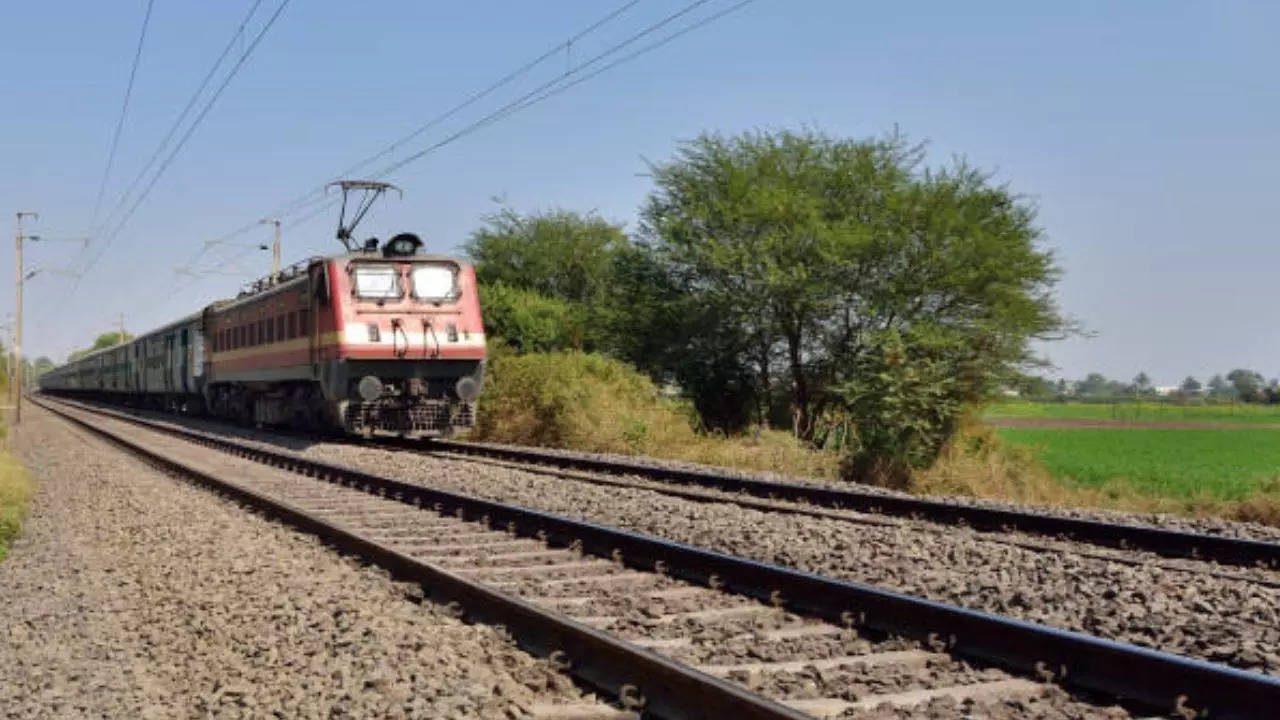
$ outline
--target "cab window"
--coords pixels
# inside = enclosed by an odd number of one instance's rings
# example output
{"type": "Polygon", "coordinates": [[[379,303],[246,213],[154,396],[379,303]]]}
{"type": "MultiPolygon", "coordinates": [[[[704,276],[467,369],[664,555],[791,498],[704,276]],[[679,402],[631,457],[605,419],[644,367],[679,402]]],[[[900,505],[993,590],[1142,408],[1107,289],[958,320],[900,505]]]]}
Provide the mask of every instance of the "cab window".
{"type": "Polygon", "coordinates": [[[353,287],[355,295],[362,299],[393,299],[400,298],[403,294],[400,281],[400,273],[396,267],[384,265],[355,265],[353,271],[353,287]]]}
{"type": "Polygon", "coordinates": [[[433,264],[415,264],[411,271],[412,288],[413,298],[420,300],[438,301],[454,299],[458,295],[456,267],[448,264],[433,263],[433,264]]]}

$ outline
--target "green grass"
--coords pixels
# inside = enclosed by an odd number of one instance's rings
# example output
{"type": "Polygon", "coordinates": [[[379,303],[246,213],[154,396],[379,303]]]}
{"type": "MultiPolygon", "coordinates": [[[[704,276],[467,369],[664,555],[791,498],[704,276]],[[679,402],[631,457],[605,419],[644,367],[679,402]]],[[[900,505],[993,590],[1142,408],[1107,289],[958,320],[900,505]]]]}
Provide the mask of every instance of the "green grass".
{"type": "Polygon", "coordinates": [[[1280,497],[1280,430],[1244,429],[1227,431],[1207,429],[1093,428],[1006,428],[998,430],[1000,436],[1012,444],[1032,447],[1045,468],[1062,482],[1084,487],[1123,489],[1149,495],[1179,500],[1198,498],[1231,501],[1245,500],[1260,493],[1280,497]]]}
{"type": "Polygon", "coordinates": [[[1167,403],[1152,403],[1120,402],[1116,403],[1042,402],[1015,401],[998,403],[988,406],[983,413],[984,419],[1013,418],[1171,422],[1186,421],[1198,422],[1271,423],[1280,424],[1280,405],[1229,404],[1199,405],[1175,405],[1167,403]]]}
{"type": "Polygon", "coordinates": [[[18,534],[21,528],[21,523],[26,511],[26,505],[32,490],[32,486],[26,470],[11,456],[6,452],[0,451],[0,560],[4,559],[7,554],[9,542],[18,534]]]}

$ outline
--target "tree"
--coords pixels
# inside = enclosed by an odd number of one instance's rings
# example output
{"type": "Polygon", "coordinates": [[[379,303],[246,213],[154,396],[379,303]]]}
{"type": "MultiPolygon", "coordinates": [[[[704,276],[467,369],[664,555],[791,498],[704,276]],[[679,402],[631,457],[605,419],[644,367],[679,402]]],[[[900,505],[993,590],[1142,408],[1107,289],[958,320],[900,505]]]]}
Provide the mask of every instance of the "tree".
{"type": "MultiPolygon", "coordinates": [[[[1033,208],[964,163],[942,170],[921,170],[922,148],[897,136],[861,141],[836,139],[816,132],[754,132],[732,137],[707,134],[681,146],[674,160],[651,167],[656,186],[642,210],[641,239],[653,261],[694,306],[715,308],[720,323],[732,327],[733,363],[737,375],[755,378],[757,393],[767,391],[773,377],[786,378],[796,435],[814,440],[819,420],[829,412],[858,419],[858,411],[885,400],[888,386],[865,383],[861,371],[901,345],[902,373],[914,371],[917,363],[945,367],[953,378],[939,407],[984,397],[1033,360],[1028,341],[1059,336],[1071,328],[1049,296],[1058,274],[1051,254],[1038,248],[1033,208]]],[[[908,464],[924,462],[916,452],[908,464]]],[[[896,387],[916,387],[905,379],[896,387]]]]}
{"type": "MultiPolygon", "coordinates": [[[[522,215],[506,207],[484,218],[484,226],[474,232],[464,248],[475,264],[478,281],[482,288],[503,284],[508,290],[488,293],[488,302],[496,302],[498,297],[513,301],[512,291],[530,291],[550,300],[540,303],[527,294],[522,296],[525,309],[533,311],[532,303],[539,305],[541,333],[548,331],[546,324],[554,314],[562,326],[556,332],[560,337],[548,347],[542,339],[527,349],[541,344],[545,349],[573,347],[590,350],[601,349],[606,343],[607,316],[616,254],[626,246],[627,239],[621,227],[593,215],[557,210],[522,215]]],[[[512,319],[509,309],[494,309],[512,319]]],[[[490,309],[485,306],[487,323],[490,309]]]]}
{"type": "Polygon", "coordinates": [[[522,215],[506,207],[484,218],[485,225],[473,233],[464,248],[475,264],[478,281],[484,284],[501,282],[511,287],[537,291],[545,296],[576,303],[593,301],[604,295],[610,288],[614,254],[627,242],[620,226],[591,215],[559,210],[522,215]]]}
{"type": "Polygon", "coordinates": [[[133,340],[134,336],[126,332],[122,333],[119,331],[110,331],[101,334],[97,337],[91,347],[85,349],[73,351],[68,355],[68,362],[73,361],[99,350],[112,347],[133,340]]]}
{"type": "Polygon", "coordinates": [[[1109,380],[1103,375],[1097,372],[1090,372],[1082,381],[1078,381],[1075,385],[1075,394],[1082,397],[1101,397],[1110,394],[1109,387],[1115,383],[1109,380]]]}
{"type": "Polygon", "coordinates": [[[1215,374],[1209,381],[1207,387],[1211,396],[1220,398],[1234,396],[1235,392],[1233,386],[1229,383],[1219,374],[1215,374]]]}
{"type": "Polygon", "coordinates": [[[1181,384],[1180,387],[1181,392],[1188,395],[1197,395],[1202,389],[1202,384],[1192,376],[1187,376],[1181,384]]]}
{"type": "Polygon", "coordinates": [[[1232,385],[1236,394],[1242,401],[1253,402],[1261,400],[1265,382],[1263,377],[1255,371],[1239,368],[1228,373],[1226,378],[1232,385]]]}
{"type": "Polygon", "coordinates": [[[498,282],[480,286],[479,293],[483,309],[486,332],[507,342],[513,349],[523,352],[546,352],[580,347],[581,325],[574,308],[566,301],[545,296],[535,291],[513,287],[498,282]]]}
{"type": "Polygon", "coordinates": [[[1133,379],[1133,385],[1136,395],[1145,395],[1150,393],[1152,386],[1150,378],[1144,371],[1140,371],[1133,379]]]}

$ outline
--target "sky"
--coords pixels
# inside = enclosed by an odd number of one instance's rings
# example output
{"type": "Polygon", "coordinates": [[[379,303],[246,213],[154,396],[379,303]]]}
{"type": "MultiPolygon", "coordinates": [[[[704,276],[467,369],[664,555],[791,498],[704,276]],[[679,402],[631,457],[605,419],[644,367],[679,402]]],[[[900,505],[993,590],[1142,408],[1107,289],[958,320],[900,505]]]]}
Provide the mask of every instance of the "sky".
{"type": "MultiPolygon", "coordinates": [[[[454,252],[501,202],[523,213],[556,207],[597,213],[632,229],[650,184],[646,164],[671,158],[680,142],[703,132],[808,128],[861,139],[898,129],[927,145],[933,166],[965,158],[1039,207],[1038,223],[1063,272],[1055,294],[1062,309],[1082,323],[1090,335],[1042,345],[1055,377],[1078,378],[1093,370],[1124,380],[1144,370],[1161,386],[1242,366],[1280,376],[1280,334],[1270,313],[1279,298],[1280,239],[1274,211],[1280,201],[1280,2],[864,2],[825,0],[758,0],[565,91],[451,140],[387,177],[404,191],[376,205],[357,236],[417,232],[433,251],[454,252]]],[[[566,40],[624,4],[621,0],[422,2],[418,0],[295,0],[250,50],[281,0],[263,0],[241,34],[234,34],[255,0],[155,0],[111,172],[104,175],[147,5],[146,0],[9,2],[0,68],[0,209],[11,224],[17,211],[40,212],[25,233],[93,242],[28,242],[24,265],[41,271],[26,284],[24,353],[61,358],[119,322],[138,333],[194,311],[268,271],[270,227],[254,224],[555,47],[548,59],[369,166],[372,170],[442,141],[689,4],[689,0],[642,0],[566,48],[566,40]],[[128,220],[123,197],[228,42],[232,49],[177,137],[243,56],[239,70],[128,220]],[[212,247],[205,244],[246,226],[252,229],[212,247]],[[106,187],[97,223],[93,211],[100,187],[106,187]],[[58,272],[84,270],[80,281],[58,272]]],[[[284,215],[284,261],[337,251],[336,209],[284,215]]],[[[648,36],[567,77],[572,80],[737,2],[709,0],[648,36]]],[[[12,251],[0,253],[0,278],[13,278],[12,251]]],[[[13,313],[12,285],[6,282],[0,315],[13,313]]]]}

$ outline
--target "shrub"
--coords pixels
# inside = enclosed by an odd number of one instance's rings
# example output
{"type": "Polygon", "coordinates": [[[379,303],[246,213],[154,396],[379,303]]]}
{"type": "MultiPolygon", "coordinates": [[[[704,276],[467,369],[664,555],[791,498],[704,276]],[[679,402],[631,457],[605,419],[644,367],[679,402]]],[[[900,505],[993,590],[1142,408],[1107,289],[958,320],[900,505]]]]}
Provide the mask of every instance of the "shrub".
{"type": "Polygon", "coordinates": [[[574,306],[562,300],[545,296],[535,291],[513,287],[500,282],[479,287],[479,292],[484,314],[487,333],[503,340],[514,349],[525,352],[544,352],[567,349],[579,345],[581,321],[574,306]]]}
{"type": "Polygon", "coordinates": [[[909,487],[913,471],[930,468],[954,433],[964,406],[963,364],[954,346],[933,338],[906,343],[897,332],[888,332],[852,364],[854,370],[846,381],[835,386],[832,393],[839,399],[827,417],[837,418],[833,429],[843,447],[840,474],[843,479],[905,489],[909,487]]]}
{"type": "Polygon", "coordinates": [[[625,363],[596,354],[571,351],[498,356],[492,359],[473,438],[485,440],[599,452],[654,453],[663,443],[692,441],[694,437],[688,409],[678,402],[662,397],[650,379],[625,363]]]}

